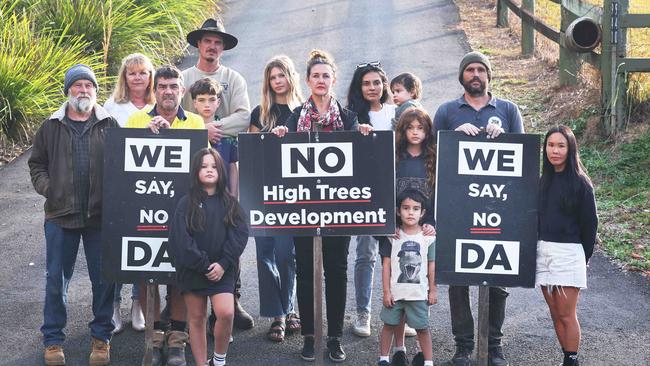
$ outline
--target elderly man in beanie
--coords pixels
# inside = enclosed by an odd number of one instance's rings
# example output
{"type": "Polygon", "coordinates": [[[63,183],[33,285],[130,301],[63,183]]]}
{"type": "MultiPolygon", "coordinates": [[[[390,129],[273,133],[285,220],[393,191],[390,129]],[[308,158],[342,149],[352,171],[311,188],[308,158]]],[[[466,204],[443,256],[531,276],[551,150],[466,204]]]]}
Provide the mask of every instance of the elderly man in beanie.
{"type": "MultiPolygon", "coordinates": [[[[222,138],[227,140],[233,145],[237,146],[237,133],[246,132],[250,123],[250,105],[245,79],[236,71],[221,64],[221,57],[224,51],[232,49],[238,44],[238,38],[226,32],[223,23],[219,20],[207,19],[200,28],[187,34],[187,42],[198,49],[198,59],[197,64],[183,71],[183,75],[185,86],[188,90],[198,79],[209,78],[214,79],[222,85],[221,102],[216,112],[219,121],[206,124],[209,139],[212,144],[218,143],[222,138]]],[[[236,267],[235,301],[235,310],[234,327],[244,330],[253,328],[254,324],[253,318],[244,310],[239,301],[241,291],[240,265],[236,267]]],[[[183,107],[192,112],[196,112],[190,95],[188,92],[183,99],[183,107]]],[[[214,314],[211,315],[209,325],[214,325],[214,314]]]]}
{"type": "MultiPolygon", "coordinates": [[[[462,132],[468,135],[475,136],[481,133],[486,133],[488,138],[496,138],[502,133],[524,133],[521,115],[517,106],[510,101],[494,97],[488,90],[492,74],[492,70],[489,59],[481,52],[470,52],[463,57],[459,69],[459,81],[464,89],[464,94],[457,99],[442,104],[435,114],[434,121],[435,130],[453,130],[462,132]]],[[[455,366],[470,366],[470,359],[474,346],[474,324],[470,306],[468,286],[449,286],[449,298],[451,313],[452,330],[456,345],[456,352],[450,363],[455,366]]],[[[488,364],[492,366],[508,366],[501,347],[502,327],[505,316],[505,308],[508,292],[503,287],[489,287],[489,335],[488,339],[489,357],[488,364]]]]}
{"type": "Polygon", "coordinates": [[[41,125],[34,138],[31,157],[28,162],[32,183],[38,193],[45,197],[46,280],[44,314],[44,321],[41,329],[45,348],[44,359],[46,365],[65,365],[65,358],[62,345],[65,339],[64,329],[67,320],[66,305],[67,290],[74,270],[79,244],[82,239],[90,279],[92,284],[92,307],[94,318],[90,323],[91,343],[90,365],[107,365],[110,360],[110,348],[109,344],[114,326],[111,320],[114,285],[101,280],[101,258],[100,233],[105,129],[119,127],[117,121],[95,101],[98,85],[93,71],[87,66],[79,64],[72,67],[65,73],[64,93],[69,99],[41,125]]]}

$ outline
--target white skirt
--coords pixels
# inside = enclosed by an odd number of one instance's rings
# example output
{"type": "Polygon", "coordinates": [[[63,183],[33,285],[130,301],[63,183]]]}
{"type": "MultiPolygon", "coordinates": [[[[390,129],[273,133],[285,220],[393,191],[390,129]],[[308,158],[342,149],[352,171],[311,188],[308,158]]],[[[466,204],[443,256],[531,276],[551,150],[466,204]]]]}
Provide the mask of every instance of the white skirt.
{"type": "Polygon", "coordinates": [[[562,286],[575,287],[581,289],[587,288],[586,277],[586,263],[584,250],[581,244],[577,243],[561,243],[539,240],[537,244],[536,275],[536,286],[562,286]]]}

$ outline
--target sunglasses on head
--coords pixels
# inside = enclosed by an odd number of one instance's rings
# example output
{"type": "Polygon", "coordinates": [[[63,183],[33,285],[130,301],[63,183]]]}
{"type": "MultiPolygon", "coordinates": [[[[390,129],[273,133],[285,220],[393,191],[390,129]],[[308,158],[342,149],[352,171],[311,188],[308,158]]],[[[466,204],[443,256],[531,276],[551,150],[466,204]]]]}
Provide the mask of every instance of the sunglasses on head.
{"type": "Polygon", "coordinates": [[[375,62],[361,63],[356,65],[357,70],[359,68],[361,68],[370,66],[373,67],[381,67],[381,63],[378,61],[373,61],[375,62]]]}

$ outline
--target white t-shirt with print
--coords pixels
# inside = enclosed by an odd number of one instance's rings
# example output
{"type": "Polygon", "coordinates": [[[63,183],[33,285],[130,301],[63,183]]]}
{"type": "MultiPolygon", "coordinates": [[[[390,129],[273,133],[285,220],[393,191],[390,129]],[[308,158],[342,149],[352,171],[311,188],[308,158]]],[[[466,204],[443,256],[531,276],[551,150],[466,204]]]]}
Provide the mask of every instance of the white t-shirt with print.
{"type": "Polygon", "coordinates": [[[395,300],[427,300],[428,296],[428,261],[435,261],[435,237],[431,236],[425,236],[422,231],[414,235],[409,235],[400,230],[399,239],[391,239],[391,282],[390,286],[392,295],[395,300]]]}

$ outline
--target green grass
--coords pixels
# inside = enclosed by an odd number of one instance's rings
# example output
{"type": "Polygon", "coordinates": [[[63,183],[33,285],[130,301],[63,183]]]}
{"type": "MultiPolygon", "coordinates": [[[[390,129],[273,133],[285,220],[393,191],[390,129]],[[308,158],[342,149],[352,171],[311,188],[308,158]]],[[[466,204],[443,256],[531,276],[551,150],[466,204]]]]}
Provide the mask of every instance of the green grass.
{"type": "Polygon", "coordinates": [[[600,217],[599,234],[603,248],[614,258],[627,263],[627,268],[650,271],[650,135],[649,131],[631,142],[611,145],[606,142],[593,143],[581,147],[581,157],[596,187],[596,196],[600,217]]]}

